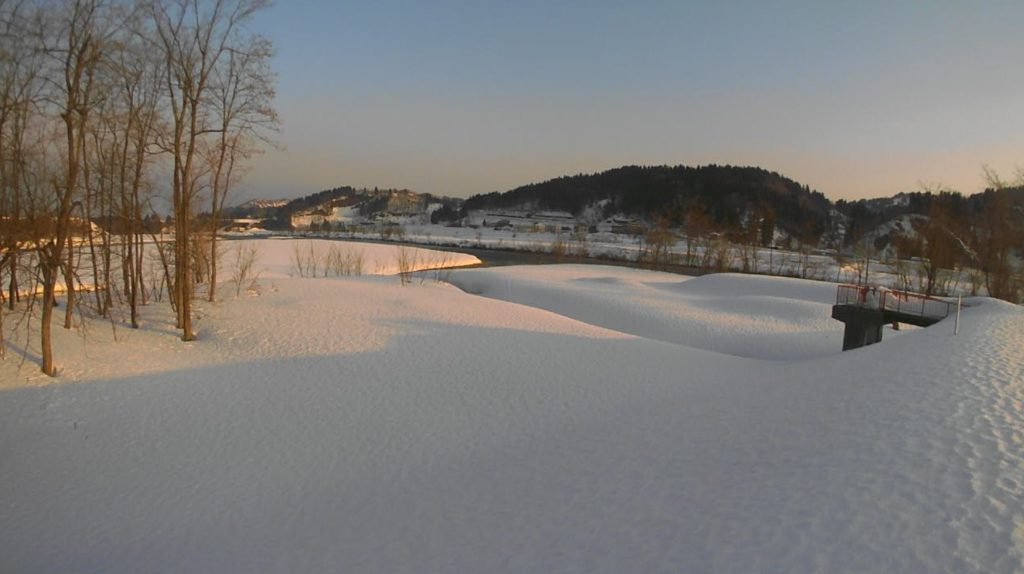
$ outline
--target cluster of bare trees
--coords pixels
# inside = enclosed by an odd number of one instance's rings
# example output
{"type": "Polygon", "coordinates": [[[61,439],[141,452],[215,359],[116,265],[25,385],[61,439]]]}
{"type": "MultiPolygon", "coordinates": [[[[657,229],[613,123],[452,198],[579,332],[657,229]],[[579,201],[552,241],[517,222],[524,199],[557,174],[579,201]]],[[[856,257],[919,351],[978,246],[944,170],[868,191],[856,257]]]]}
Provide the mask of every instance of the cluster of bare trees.
{"type": "Polygon", "coordinates": [[[1024,290],[1024,271],[1015,265],[1016,253],[1024,253],[1024,233],[1018,223],[1024,215],[1024,202],[1015,190],[1024,187],[1024,170],[1018,170],[1016,182],[1009,184],[987,167],[985,173],[989,188],[982,194],[968,199],[955,191],[939,188],[925,188],[931,201],[927,216],[915,222],[916,235],[896,237],[894,243],[897,259],[896,263],[902,286],[919,289],[928,294],[944,294],[955,290],[962,274],[968,276],[970,293],[977,296],[983,289],[990,296],[1014,302],[1021,301],[1024,290]],[[912,284],[910,267],[916,267],[917,285],[912,284]]]}
{"type": "MultiPolygon", "coordinates": [[[[983,274],[986,289],[990,296],[1016,302],[1024,301],[1024,270],[1015,265],[1015,253],[1024,254],[1024,231],[1018,224],[1024,214],[1024,202],[1019,199],[1015,202],[1005,191],[1010,185],[991,168],[985,167],[985,175],[990,187],[985,193],[988,197],[972,226],[970,236],[977,265],[983,274]]],[[[1013,185],[1024,189],[1024,169],[1018,167],[1013,185]]]]}
{"type": "Polygon", "coordinates": [[[176,313],[182,340],[193,339],[191,303],[198,277],[209,283],[209,297],[213,299],[217,274],[216,222],[227,195],[243,174],[245,162],[276,123],[269,42],[246,28],[247,20],[266,4],[264,0],[0,0],[0,280],[5,283],[4,299],[9,313],[20,306],[39,322],[43,373],[55,374],[50,328],[59,293],[64,295],[65,328],[71,328],[74,310],[86,299],[100,316],[109,316],[114,305],[124,305],[133,327],[139,326],[139,307],[146,303],[144,244],[155,244],[176,313]],[[169,201],[175,231],[161,244],[148,226],[156,199],[169,201]],[[196,214],[202,209],[212,214],[207,225],[198,225],[196,214]],[[203,261],[203,273],[197,273],[195,261],[203,261]]]}
{"type": "MultiPolygon", "coordinates": [[[[1024,232],[1018,223],[1024,215],[1024,169],[1018,169],[1014,182],[1007,182],[986,167],[985,176],[989,186],[985,192],[971,197],[937,186],[925,186],[919,198],[927,200],[927,212],[912,214],[908,220],[912,228],[891,234],[894,261],[886,260],[881,268],[893,270],[898,288],[923,292],[928,295],[945,295],[968,289],[972,295],[985,294],[1012,302],[1024,301],[1024,271],[1017,261],[1024,252],[1024,232]],[[969,284],[961,287],[965,277],[969,284]]],[[[775,254],[773,250],[776,215],[769,206],[749,206],[738,224],[716,224],[707,208],[698,201],[685,207],[650,216],[652,226],[642,238],[639,260],[656,268],[679,263],[706,271],[738,270],[744,272],[791,275],[806,278],[826,278],[826,264],[818,254],[824,231],[812,220],[805,220],[796,233],[789,234],[785,253],[775,254]],[[672,230],[672,221],[679,221],[685,234],[685,252],[674,253],[672,249],[681,237],[672,230]]],[[[881,252],[875,241],[861,232],[850,239],[852,253],[836,250],[829,253],[836,268],[835,281],[841,281],[843,269],[853,269],[858,283],[869,283],[872,262],[881,252]]]]}

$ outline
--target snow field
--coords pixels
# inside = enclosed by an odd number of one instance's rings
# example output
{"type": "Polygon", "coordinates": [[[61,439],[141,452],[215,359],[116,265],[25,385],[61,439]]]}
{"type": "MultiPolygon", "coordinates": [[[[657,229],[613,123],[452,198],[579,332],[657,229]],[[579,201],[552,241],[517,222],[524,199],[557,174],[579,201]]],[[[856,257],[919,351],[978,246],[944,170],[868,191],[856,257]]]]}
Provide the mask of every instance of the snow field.
{"type": "MultiPolygon", "coordinates": [[[[730,275],[694,278],[607,267],[549,266],[454,271],[453,286],[431,282],[402,287],[397,277],[263,278],[260,294],[199,305],[199,341],[186,345],[174,340],[165,319],[147,309],[147,328],[106,342],[103,329],[93,326],[90,340],[60,330],[67,364],[59,381],[30,379],[3,360],[0,412],[0,571],[377,572],[1019,572],[1024,559],[1024,310],[992,299],[971,300],[955,337],[949,320],[855,351],[840,353],[842,325],[827,318],[835,286],[805,281],[730,275]],[[699,348],[688,345],[686,333],[702,328],[699,348]]],[[[288,248],[257,241],[264,266],[284,270],[288,248]]]]}

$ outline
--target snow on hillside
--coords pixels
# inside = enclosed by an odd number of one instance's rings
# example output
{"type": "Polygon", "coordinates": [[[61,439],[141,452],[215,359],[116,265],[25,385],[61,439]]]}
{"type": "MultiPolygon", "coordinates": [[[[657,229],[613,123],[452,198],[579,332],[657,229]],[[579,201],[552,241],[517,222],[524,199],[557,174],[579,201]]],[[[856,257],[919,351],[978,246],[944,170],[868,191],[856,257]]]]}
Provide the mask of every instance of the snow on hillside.
{"type": "Polygon", "coordinates": [[[281,207],[287,204],[291,200],[285,199],[259,199],[253,199],[240,204],[231,209],[249,209],[253,208],[260,209],[274,208],[281,207]]]}
{"type": "MultiPolygon", "coordinates": [[[[110,329],[93,328],[89,340],[59,332],[66,361],[81,365],[57,380],[11,381],[16,344],[0,367],[6,388],[0,397],[0,571],[185,572],[1020,572],[1024,559],[1024,310],[992,299],[971,300],[955,337],[949,320],[845,354],[808,340],[842,331],[814,315],[827,310],[830,284],[729,275],[694,278],[581,265],[456,271],[454,281],[489,298],[435,282],[402,286],[395,277],[268,278],[260,296],[200,305],[200,340],[186,345],[174,340],[166,320],[154,313],[143,331],[120,330],[118,342],[109,341],[110,329]],[[767,362],[759,338],[778,338],[779,348],[767,362]],[[682,332],[709,329],[697,349],[673,324],[682,332]]],[[[270,241],[257,243],[269,268],[286,252],[270,241]]]]}

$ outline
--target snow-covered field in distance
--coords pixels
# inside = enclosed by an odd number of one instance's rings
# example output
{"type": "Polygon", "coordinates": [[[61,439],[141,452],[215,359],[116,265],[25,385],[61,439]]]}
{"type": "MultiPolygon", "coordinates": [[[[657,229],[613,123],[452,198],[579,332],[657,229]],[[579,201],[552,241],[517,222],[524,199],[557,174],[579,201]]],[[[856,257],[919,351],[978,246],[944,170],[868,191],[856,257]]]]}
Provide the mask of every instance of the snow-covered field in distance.
{"type": "Polygon", "coordinates": [[[1000,301],[975,298],[964,311],[958,336],[949,320],[840,354],[842,325],[828,318],[833,284],[740,275],[680,276],[610,267],[558,266],[456,270],[449,285],[428,280],[403,286],[395,276],[289,278],[289,242],[257,241],[265,271],[257,297],[223,289],[223,302],[199,305],[198,342],[180,343],[163,305],[146,308],[144,329],[133,331],[93,320],[87,337],[57,329],[62,377],[54,382],[17,369],[18,338],[14,338],[0,374],[0,571],[179,572],[1020,572],[1024,564],[1024,310],[1000,301]]]}
{"type": "Polygon", "coordinates": [[[481,260],[471,255],[441,250],[374,243],[336,241],[323,239],[269,237],[265,239],[233,240],[224,241],[224,265],[231,266],[235,254],[240,247],[254,246],[259,248],[255,268],[261,278],[275,279],[300,276],[296,261],[310,262],[311,255],[317,264],[317,276],[335,276],[330,267],[329,254],[333,252],[343,257],[349,254],[358,254],[361,264],[360,275],[394,275],[402,271],[403,257],[406,264],[406,271],[466,266],[479,264],[481,260]]]}
{"type": "MultiPolygon", "coordinates": [[[[338,238],[353,240],[379,240],[405,242],[419,245],[458,248],[504,250],[538,253],[562,252],[567,260],[583,256],[616,261],[637,262],[651,249],[642,236],[606,232],[586,234],[582,239],[570,233],[557,233],[544,231],[523,232],[485,227],[452,227],[436,224],[409,224],[402,225],[401,232],[384,236],[370,228],[341,232],[297,232],[289,235],[338,238]]],[[[802,252],[778,248],[731,246],[725,253],[724,269],[770,275],[856,283],[866,274],[870,283],[903,290],[923,291],[925,287],[920,260],[897,262],[875,253],[868,262],[860,258],[819,251],[802,252]],[[747,270],[742,264],[747,259],[747,270]]],[[[943,270],[938,275],[936,286],[954,296],[958,294],[985,293],[982,276],[974,269],[943,270]]],[[[678,239],[668,247],[666,258],[672,263],[685,264],[688,251],[692,258],[690,265],[699,266],[705,249],[701,242],[695,240],[691,247],[687,247],[687,239],[678,239]]],[[[242,237],[269,235],[266,231],[259,230],[235,234],[242,237]]]]}

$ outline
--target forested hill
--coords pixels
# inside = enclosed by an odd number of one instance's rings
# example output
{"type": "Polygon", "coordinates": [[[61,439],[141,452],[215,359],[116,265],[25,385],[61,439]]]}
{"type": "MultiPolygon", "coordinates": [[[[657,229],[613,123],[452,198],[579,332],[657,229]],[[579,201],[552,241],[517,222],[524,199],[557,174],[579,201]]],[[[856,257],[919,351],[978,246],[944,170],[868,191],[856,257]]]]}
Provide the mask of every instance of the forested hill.
{"type": "Polygon", "coordinates": [[[735,226],[754,213],[775,218],[776,226],[793,234],[812,227],[819,233],[827,229],[831,203],[824,195],[777,173],[754,167],[708,165],[699,167],[677,166],[627,166],[593,174],[561,177],[540,183],[525,185],[503,193],[491,193],[470,197],[463,205],[464,212],[475,210],[527,209],[567,211],[577,216],[599,209],[598,216],[605,217],[620,214],[642,218],[665,217],[671,225],[683,224],[689,213],[700,211],[710,217],[717,228],[735,226]]]}
{"type": "Polygon", "coordinates": [[[888,257],[900,249],[907,256],[928,257],[924,245],[948,238],[960,246],[966,257],[984,250],[984,243],[1006,243],[1024,254],[1024,189],[1011,187],[966,196],[950,191],[901,193],[885,198],[830,202],[824,195],[778,173],[755,167],[711,166],[626,166],[594,174],[567,176],[518,187],[506,192],[481,194],[462,200],[403,190],[340,187],[292,200],[252,202],[225,211],[228,217],[260,217],[268,229],[293,229],[293,216],[302,214],[331,221],[335,210],[342,208],[370,222],[414,216],[437,223],[476,225],[488,219],[501,220],[501,214],[527,216],[541,212],[569,212],[578,222],[593,225],[609,218],[636,219],[641,227],[666,225],[693,236],[719,233],[741,242],[756,237],[763,244],[800,244],[846,251],[861,243],[888,257]]]}

